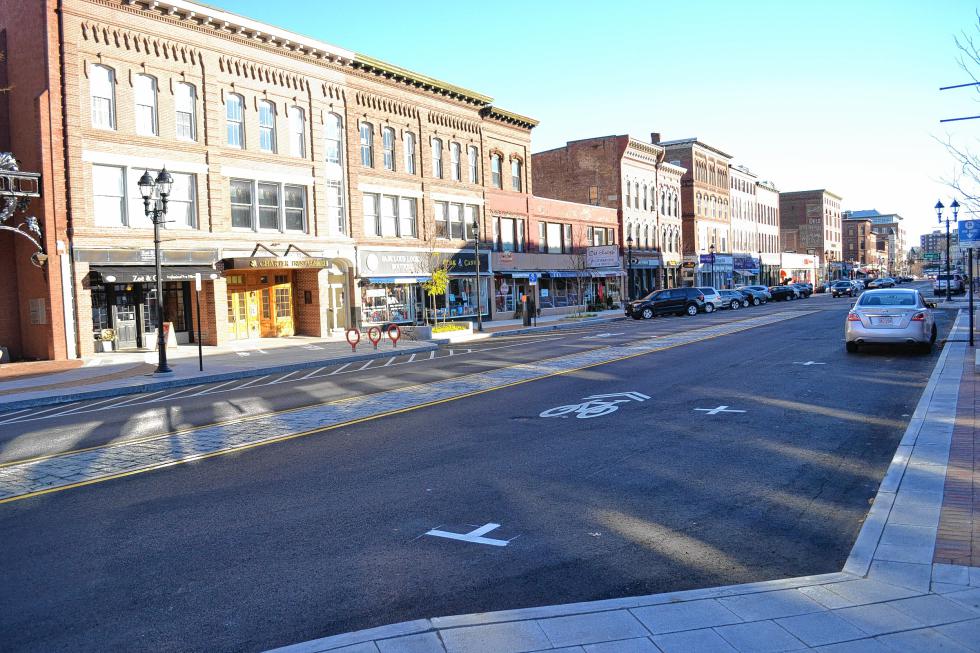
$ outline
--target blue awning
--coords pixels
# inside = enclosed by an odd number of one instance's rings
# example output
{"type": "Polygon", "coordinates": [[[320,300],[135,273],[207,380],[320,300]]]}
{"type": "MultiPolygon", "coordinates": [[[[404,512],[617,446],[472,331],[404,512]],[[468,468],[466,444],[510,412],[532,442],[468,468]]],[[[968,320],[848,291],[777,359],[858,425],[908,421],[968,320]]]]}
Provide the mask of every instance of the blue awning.
{"type": "Polygon", "coordinates": [[[579,273],[575,271],[549,271],[545,274],[552,278],[577,278],[579,275],[579,273]]]}
{"type": "Polygon", "coordinates": [[[428,280],[431,277],[425,276],[392,276],[390,277],[373,277],[367,278],[368,283],[381,284],[410,284],[428,280]]]}

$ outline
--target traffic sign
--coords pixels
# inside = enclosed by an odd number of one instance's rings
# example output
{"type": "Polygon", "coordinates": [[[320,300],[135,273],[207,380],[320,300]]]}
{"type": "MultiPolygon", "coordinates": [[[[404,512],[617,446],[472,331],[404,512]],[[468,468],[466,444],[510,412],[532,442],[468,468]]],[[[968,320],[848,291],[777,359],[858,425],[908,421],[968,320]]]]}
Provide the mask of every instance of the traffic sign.
{"type": "Polygon", "coordinates": [[[533,285],[537,285],[538,280],[538,276],[537,273],[531,272],[533,273],[529,273],[528,278],[530,284],[533,285]]]}
{"type": "Polygon", "coordinates": [[[960,247],[972,248],[973,247],[980,247],[980,220],[965,220],[958,223],[958,243],[960,247]]]}
{"type": "Polygon", "coordinates": [[[924,260],[929,261],[938,261],[940,258],[940,254],[937,252],[925,252],[923,256],[924,260]]]}

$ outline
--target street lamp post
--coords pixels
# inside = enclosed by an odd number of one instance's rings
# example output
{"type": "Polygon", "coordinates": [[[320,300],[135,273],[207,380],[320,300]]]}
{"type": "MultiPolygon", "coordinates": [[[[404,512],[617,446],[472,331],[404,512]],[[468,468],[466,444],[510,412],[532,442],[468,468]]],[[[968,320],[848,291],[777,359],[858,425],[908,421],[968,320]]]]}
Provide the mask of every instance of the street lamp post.
{"type": "Polygon", "coordinates": [[[480,229],[479,220],[478,218],[473,221],[474,239],[475,267],[476,275],[477,331],[483,332],[482,309],[482,304],[481,281],[480,276],[481,272],[480,259],[480,252],[479,248],[480,242],[480,229]]]}
{"type": "Polygon", "coordinates": [[[712,287],[715,287],[714,267],[715,263],[715,254],[716,248],[714,244],[711,244],[709,248],[710,274],[710,282],[708,285],[712,287]]]}
{"type": "Polygon", "coordinates": [[[152,219],[154,231],[155,270],[156,282],[156,314],[158,357],[158,364],[155,374],[164,374],[172,372],[167,363],[166,346],[166,338],[164,332],[163,293],[160,228],[166,220],[167,204],[173,181],[171,174],[164,167],[157,175],[155,180],[147,170],[137,182],[144,202],[145,215],[152,219]]]}
{"type": "Polygon", "coordinates": [[[627,245],[627,263],[628,273],[627,292],[628,300],[632,302],[633,296],[633,286],[632,263],[633,258],[632,253],[633,238],[629,234],[626,241],[627,245]]]}
{"type": "MultiPolygon", "coordinates": [[[[935,208],[937,212],[937,217],[940,224],[945,222],[946,230],[946,302],[952,302],[951,285],[950,252],[950,221],[949,217],[943,218],[943,212],[944,206],[941,201],[937,201],[935,208]]],[[[952,222],[957,222],[959,205],[955,197],[950,206],[952,210],[952,222]]]]}

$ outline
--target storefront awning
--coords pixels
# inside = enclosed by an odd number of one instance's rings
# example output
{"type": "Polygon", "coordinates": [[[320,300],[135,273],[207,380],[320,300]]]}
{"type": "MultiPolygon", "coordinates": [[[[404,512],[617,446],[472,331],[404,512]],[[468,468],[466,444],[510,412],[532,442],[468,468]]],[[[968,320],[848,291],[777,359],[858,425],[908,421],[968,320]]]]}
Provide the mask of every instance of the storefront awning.
{"type": "Polygon", "coordinates": [[[736,269],[734,272],[743,276],[754,276],[759,274],[759,269],[736,269]]]}
{"type": "Polygon", "coordinates": [[[602,270],[590,270],[589,272],[592,277],[602,277],[621,276],[625,276],[626,273],[622,270],[617,269],[615,270],[610,270],[606,271],[602,270]]]}
{"type": "Polygon", "coordinates": [[[393,277],[371,277],[367,278],[367,282],[374,284],[411,284],[429,280],[430,276],[407,276],[393,277]]]}
{"type": "Polygon", "coordinates": [[[553,278],[576,278],[581,275],[576,271],[549,271],[545,273],[550,277],[553,278]]]}
{"type": "MultiPolygon", "coordinates": [[[[104,283],[152,283],[156,281],[156,272],[154,266],[92,266],[90,271],[98,274],[104,283]]],[[[197,266],[162,266],[162,273],[163,281],[187,281],[195,279],[195,274],[200,274],[203,281],[221,277],[219,272],[211,267],[197,266]]]]}

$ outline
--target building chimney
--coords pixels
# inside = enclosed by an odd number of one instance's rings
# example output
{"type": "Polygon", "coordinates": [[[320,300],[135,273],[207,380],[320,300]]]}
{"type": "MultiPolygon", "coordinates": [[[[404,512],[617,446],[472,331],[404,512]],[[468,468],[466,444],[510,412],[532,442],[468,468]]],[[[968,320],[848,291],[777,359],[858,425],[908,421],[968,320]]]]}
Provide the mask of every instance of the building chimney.
{"type": "Polygon", "coordinates": [[[651,135],[651,143],[654,144],[659,144],[661,140],[661,134],[658,132],[652,132],[651,135]]]}

